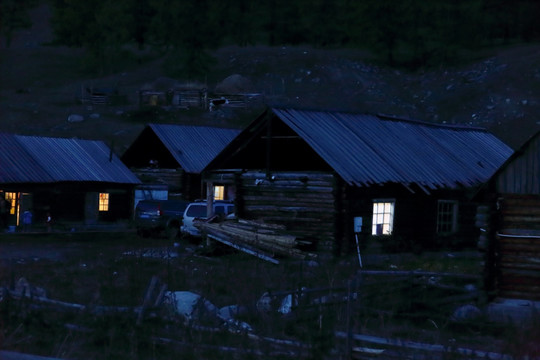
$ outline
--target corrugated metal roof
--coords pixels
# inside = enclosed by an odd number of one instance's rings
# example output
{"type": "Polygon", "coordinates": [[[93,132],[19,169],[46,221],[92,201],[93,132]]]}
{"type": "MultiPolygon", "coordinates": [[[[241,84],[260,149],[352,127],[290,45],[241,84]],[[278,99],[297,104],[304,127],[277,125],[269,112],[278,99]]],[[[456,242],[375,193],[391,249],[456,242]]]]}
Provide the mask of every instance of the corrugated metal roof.
{"type": "Polygon", "coordinates": [[[240,133],[240,130],[202,126],[192,126],[159,124],[149,124],[151,128],[160,139],[184,170],[188,173],[200,173],[206,166],[219,153],[240,133]]]}
{"type": "Polygon", "coordinates": [[[512,149],[484,129],[459,126],[448,126],[379,116],[338,112],[312,111],[275,108],[271,110],[310,145],[347,183],[359,186],[392,182],[407,185],[416,184],[422,187],[432,189],[441,187],[452,188],[459,186],[474,186],[486,181],[512,153],[512,149]]]}
{"type": "Polygon", "coordinates": [[[6,134],[0,134],[0,183],[45,183],[71,181],[84,181],[135,184],[140,183],[136,176],[124,165],[114,153],[110,160],[110,150],[102,141],[29,136],[6,134]]]}

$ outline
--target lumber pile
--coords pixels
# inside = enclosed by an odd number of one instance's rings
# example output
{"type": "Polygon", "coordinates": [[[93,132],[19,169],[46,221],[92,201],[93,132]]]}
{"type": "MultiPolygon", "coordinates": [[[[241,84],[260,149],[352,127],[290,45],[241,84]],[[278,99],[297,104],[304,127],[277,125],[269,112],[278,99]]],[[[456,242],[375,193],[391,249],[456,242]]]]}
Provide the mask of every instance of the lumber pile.
{"type": "Polygon", "coordinates": [[[234,221],[225,221],[218,223],[214,222],[215,218],[208,221],[194,224],[207,236],[212,239],[258,257],[276,263],[280,262],[275,258],[280,256],[301,259],[316,258],[315,254],[302,250],[301,247],[312,244],[308,241],[299,239],[295,236],[284,233],[284,227],[279,225],[239,219],[234,221]]]}

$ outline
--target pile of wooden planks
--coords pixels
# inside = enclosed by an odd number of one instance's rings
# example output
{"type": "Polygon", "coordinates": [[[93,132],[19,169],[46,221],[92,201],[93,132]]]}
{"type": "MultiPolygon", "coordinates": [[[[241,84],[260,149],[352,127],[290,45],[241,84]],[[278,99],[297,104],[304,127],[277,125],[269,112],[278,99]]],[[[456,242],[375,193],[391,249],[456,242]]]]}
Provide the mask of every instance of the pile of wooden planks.
{"type": "Polygon", "coordinates": [[[276,257],[280,256],[301,259],[316,258],[315,254],[304,251],[297,247],[309,245],[309,242],[301,240],[295,236],[284,233],[284,227],[279,225],[263,223],[241,219],[232,221],[224,221],[220,223],[216,223],[211,221],[203,222],[199,222],[196,224],[203,233],[210,238],[250,254],[274,263],[279,263],[276,257]]]}

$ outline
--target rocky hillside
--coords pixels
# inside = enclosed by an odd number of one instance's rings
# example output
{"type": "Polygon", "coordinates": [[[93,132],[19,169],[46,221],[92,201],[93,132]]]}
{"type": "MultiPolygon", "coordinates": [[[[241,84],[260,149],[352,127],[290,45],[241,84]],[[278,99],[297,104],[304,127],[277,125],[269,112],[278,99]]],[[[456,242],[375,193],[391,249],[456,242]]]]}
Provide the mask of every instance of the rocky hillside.
{"type": "MultiPolygon", "coordinates": [[[[487,128],[515,149],[540,128],[540,121],[535,114],[540,114],[540,44],[522,44],[502,49],[478,51],[473,62],[455,67],[412,73],[378,66],[367,54],[359,50],[343,49],[328,50],[292,47],[225,47],[215,51],[216,65],[202,82],[210,91],[224,85],[223,80],[234,74],[241,75],[243,81],[237,84],[236,91],[261,93],[268,104],[389,114],[433,122],[465,124],[487,128]]],[[[115,151],[121,153],[140,131],[147,122],[167,122],[239,127],[251,119],[257,113],[242,113],[239,120],[227,112],[184,110],[162,117],[152,113],[138,114],[138,91],[143,86],[163,76],[160,59],[148,57],[136,63],[128,64],[116,74],[98,78],[91,77],[80,71],[81,50],[46,46],[53,38],[48,23],[50,12],[46,5],[33,10],[34,27],[18,33],[10,47],[0,43],[0,131],[36,135],[101,139],[115,144],[115,151]],[[83,105],[78,100],[86,87],[115,87],[127,99],[125,103],[116,106],[96,105],[83,105]],[[82,121],[67,121],[71,114],[81,115],[82,121]]],[[[174,79],[182,83],[186,79],[174,79]]]]}

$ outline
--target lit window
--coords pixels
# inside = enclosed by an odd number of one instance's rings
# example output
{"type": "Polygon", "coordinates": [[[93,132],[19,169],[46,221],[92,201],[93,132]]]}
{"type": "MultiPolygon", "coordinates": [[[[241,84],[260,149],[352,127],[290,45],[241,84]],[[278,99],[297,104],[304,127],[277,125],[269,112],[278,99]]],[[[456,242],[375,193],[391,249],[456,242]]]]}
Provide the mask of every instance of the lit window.
{"type": "Polygon", "coordinates": [[[437,233],[451,233],[456,232],[457,228],[457,219],[458,205],[457,201],[439,200],[438,202],[437,225],[437,233]]]}
{"type": "Polygon", "coordinates": [[[100,193],[99,196],[99,211],[104,212],[108,211],[109,209],[109,193],[100,193]]]}
{"type": "Polygon", "coordinates": [[[386,200],[382,201],[376,200],[373,204],[372,235],[388,235],[392,234],[393,229],[393,225],[394,211],[395,202],[386,200]]]}
{"type": "Polygon", "coordinates": [[[9,209],[9,213],[12,215],[14,215],[17,208],[17,203],[18,193],[16,192],[5,192],[5,194],[4,196],[6,201],[7,201],[9,209]]]}
{"type": "Polygon", "coordinates": [[[214,199],[217,200],[224,200],[225,187],[221,185],[219,186],[214,186],[214,199]]]}

